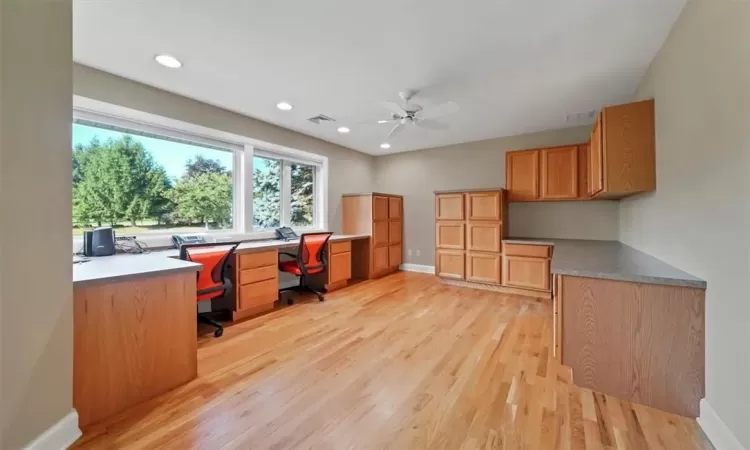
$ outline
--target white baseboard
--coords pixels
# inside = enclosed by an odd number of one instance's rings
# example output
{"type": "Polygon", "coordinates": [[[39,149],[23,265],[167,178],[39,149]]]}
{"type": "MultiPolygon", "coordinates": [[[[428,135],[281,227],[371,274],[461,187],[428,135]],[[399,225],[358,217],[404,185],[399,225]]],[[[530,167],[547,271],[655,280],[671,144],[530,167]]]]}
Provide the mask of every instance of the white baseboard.
{"type": "Polygon", "coordinates": [[[696,420],[706,435],[717,450],[746,450],[732,432],[720,418],[713,408],[709,405],[705,398],[700,401],[700,415],[696,420]]]}
{"type": "Polygon", "coordinates": [[[26,446],[24,450],[63,450],[69,448],[82,434],[78,426],[78,416],[77,411],[73,408],[69,413],[26,446]]]}
{"type": "Polygon", "coordinates": [[[399,270],[406,271],[424,273],[435,274],[435,267],[433,266],[414,264],[410,264],[406,263],[399,266],[399,270]]]}

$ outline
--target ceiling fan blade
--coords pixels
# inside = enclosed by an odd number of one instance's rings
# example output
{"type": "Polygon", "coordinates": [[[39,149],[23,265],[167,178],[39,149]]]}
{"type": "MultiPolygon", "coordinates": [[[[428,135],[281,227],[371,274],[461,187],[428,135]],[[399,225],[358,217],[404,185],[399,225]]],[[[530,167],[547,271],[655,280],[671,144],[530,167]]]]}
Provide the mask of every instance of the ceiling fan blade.
{"type": "Polygon", "coordinates": [[[416,120],[416,125],[422,128],[433,130],[445,130],[449,128],[449,124],[430,119],[422,119],[417,121],[416,120]]]}
{"type": "Polygon", "coordinates": [[[401,117],[406,116],[406,113],[402,107],[396,103],[392,102],[381,102],[381,105],[390,110],[401,117]]]}
{"type": "Polygon", "coordinates": [[[445,116],[457,112],[459,108],[457,104],[453,102],[447,102],[442,104],[422,110],[419,116],[422,119],[430,119],[445,116]]]}
{"type": "Polygon", "coordinates": [[[388,136],[388,138],[390,138],[395,135],[399,133],[403,127],[403,124],[400,122],[396,124],[391,131],[388,136]]]}

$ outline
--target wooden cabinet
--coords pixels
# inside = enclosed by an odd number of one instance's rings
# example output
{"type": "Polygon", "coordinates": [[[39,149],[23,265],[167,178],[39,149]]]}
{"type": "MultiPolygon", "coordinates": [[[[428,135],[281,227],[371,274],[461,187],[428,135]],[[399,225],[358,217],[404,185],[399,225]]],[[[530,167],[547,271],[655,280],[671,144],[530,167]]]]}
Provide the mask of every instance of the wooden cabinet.
{"type": "Polygon", "coordinates": [[[470,251],[477,251],[501,253],[501,248],[502,232],[501,230],[502,226],[500,222],[469,222],[466,227],[466,249],[470,251]]]}
{"type": "Polygon", "coordinates": [[[506,152],[506,186],[509,201],[529,201],[538,200],[540,196],[539,191],[539,150],[525,150],[525,151],[506,152]]]}
{"type": "Polygon", "coordinates": [[[501,284],[501,259],[502,239],[506,235],[507,199],[506,191],[502,189],[490,189],[455,193],[436,193],[436,274],[441,277],[495,285],[501,284]]]}
{"type": "Polygon", "coordinates": [[[436,225],[436,247],[443,249],[454,249],[463,250],[465,247],[464,242],[465,234],[464,232],[465,224],[461,222],[438,222],[436,225]]]}
{"type": "Polygon", "coordinates": [[[562,292],[562,277],[559,275],[554,275],[552,282],[552,292],[553,296],[552,300],[553,308],[553,356],[560,362],[562,362],[562,346],[561,342],[562,338],[562,303],[563,299],[562,292]]]}
{"type": "Polygon", "coordinates": [[[458,279],[464,279],[465,275],[465,269],[464,252],[460,250],[446,250],[438,249],[436,252],[436,275],[447,278],[458,279]]]}
{"type": "Polygon", "coordinates": [[[234,269],[231,273],[231,277],[237,289],[233,320],[241,319],[244,314],[273,309],[273,304],[278,298],[278,251],[274,249],[269,251],[239,253],[234,255],[231,265],[234,269]]]}
{"type": "Polygon", "coordinates": [[[654,100],[648,100],[639,102],[607,107],[600,112],[591,134],[589,153],[588,183],[590,195],[597,198],[619,199],[636,193],[654,191],[656,187],[655,152],[655,123],[654,100]]]}
{"type": "Polygon", "coordinates": [[[587,142],[578,146],[578,192],[579,200],[591,200],[589,189],[588,171],[589,171],[588,165],[590,146],[587,142]]]}
{"type": "Polygon", "coordinates": [[[329,276],[328,284],[333,284],[345,281],[351,279],[351,252],[344,252],[346,253],[331,254],[329,261],[329,266],[328,270],[329,276]]]}
{"type": "Polygon", "coordinates": [[[466,280],[483,283],[497,284],[501,284],[501,255],[498,253],[482,253],[470,252],[466,254],[466,280]]]}
{"type": "Polygon", "coordinates": [[[436,220],[464,220],[464,193],[452,193],[448,194],[436,194],[436,220]]]}
{"type": "Polygon", "coordinates": [[[396,271],[402,262],[403,230],[403,197],[395,195],[376,193],[366,194],[345,194],[342,199],[342,233],[347,234],[371,234],[369,253],[363,262],[357,259],[355,266],[357,278],[363,277],[372,278],[396,271]]]}
{"type": "Polygon", "coordinates": [[[394,220],[401,220],[402,216],[402,197],[388,197],[388,215],[389,219],[394,220]]]}
{"type": "Polygon", "coordinates": [[[561,147],[540,150],[541,170],[540,176],[541,186],[541,198],[549,200],[558,199],[566,199],[573,200],[578,198],[578,187],[579,183],[578,176],[578,158],[579,150],[577,145],[573,146],[561,147]]]}
{"type": "Polygon", "coordinates": [[[547,291],[550,289],[550,261],[547,259],[504,255],[502,272],[503,278],[503,285],[520,288],[547,291]]]}
{"type": "Polygon", "coordinates": [[[489,192],[470,192],[466,194],[466,212],[467,220],[472,221],[502,221],[504,215],[503,208],[504,202],[501,202],[501,191],[491,191],[489,192]]]}

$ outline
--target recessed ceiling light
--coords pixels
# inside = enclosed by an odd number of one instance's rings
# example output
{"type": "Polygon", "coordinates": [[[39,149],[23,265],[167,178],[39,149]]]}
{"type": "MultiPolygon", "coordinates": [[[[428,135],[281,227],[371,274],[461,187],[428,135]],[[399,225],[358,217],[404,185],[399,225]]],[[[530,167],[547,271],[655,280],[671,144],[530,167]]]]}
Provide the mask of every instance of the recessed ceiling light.
{"type": "Polygon", "coordinates": [[[383,124],[389,122],[386,120],[379,120],[378,122],[379,124],[383,124]]]}
{"type": "Polygon", "coordinates": [[[155,56],[155,60],[160,64],[166,67],[171,68],[178,68],[182,67],[182,62],[170,55],[164,54],[160,54],[155,56]]]}
{"type": "Polygon", "coordinates": [[[385,149],[389,149],[391,147],[390,144],[386,143],[382,143],[380,146],[380,148],[385,149]]]}
{"type": "Polygon", "coordinates": [[[279,109],[283,111],[288,111],[294,108],[293,107],[291,104],[290,104],[286,102],[281,102],[276,105],[278,109],[279,109]]]}
{"type": "Polygon", "coordinates": [[[349,133],[350,131],[350,129],[346,127],[339,127],[338,130],[339,133],[349,133]]]}

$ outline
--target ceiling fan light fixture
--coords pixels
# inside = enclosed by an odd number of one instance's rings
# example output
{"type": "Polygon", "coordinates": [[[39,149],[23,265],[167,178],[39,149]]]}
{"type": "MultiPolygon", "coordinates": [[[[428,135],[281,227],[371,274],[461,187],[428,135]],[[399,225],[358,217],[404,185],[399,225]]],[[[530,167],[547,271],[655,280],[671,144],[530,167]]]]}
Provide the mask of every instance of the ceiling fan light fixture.
{"type": "Polygon", "coordinates": [[[385,149],[389,149],[391,147],[389,143],[382,143],[381,145],[380,143],[380,148],[385,149]]]}

